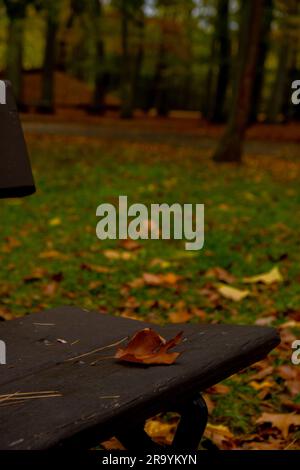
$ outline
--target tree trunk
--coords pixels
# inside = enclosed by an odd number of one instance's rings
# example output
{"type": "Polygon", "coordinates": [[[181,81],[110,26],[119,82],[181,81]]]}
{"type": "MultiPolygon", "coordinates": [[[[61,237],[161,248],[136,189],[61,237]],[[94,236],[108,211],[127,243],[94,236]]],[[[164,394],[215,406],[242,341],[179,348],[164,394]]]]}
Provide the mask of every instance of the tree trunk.
{"type": "Polygon", "coordinates": [[[43,113],[53,113],[55,110],[55,81],[56,59],[56,41],[58,29],[57,15],[49,11],[47,21],[46,43],[43,67],[42,80],[42,90],[41,101],[39,107],[39,111],[43,113]]]}
{"type": "Polygon", "coordinates": [[[159,49],[155,75],[154,79],[155,101],[155,105],[157,112],[158,116],[163,117],[168,116],[169,112],[168,87],[166,79],[166,71],[167,67],[166,62],[166,53],[164,41],[164,34],[162,37],[159,49]]]}
{"type": "Polygon", "coordinates": [[[274,0],[265,0],[265,4],[263,18],[261,37],[258,56],[257,65],[256,69],[257,69],[254,85],[253,92],[251,109],[250,114],[250,123],[253,123],[257,121],[257,117],[260,109],[261,103],[262,93],[264,78],[264,69],[268,51],[269,49],[269,39],[270,34],[273,15],[274,0]]]}
{"type": "Polygon", "coordinates": [[[22,106],[23,88],[22,70],[23,62],[23,51],[24,29],[24,18],[11,16],[9,19],[8,36],[7,42],[6,69],[6,75],[7,79],[11,81],[15,96],[16,100],[18,106],[22,106]]]}
{"type": "Polygon", "coordinates": [[[290,92],[291,81],[290,81],[292,70],[294,66],[293,63],[295,59],[294,53],[295,43],[291,30],[293,26],[290,20],[296,17],[298,10],[298,4],[297,0],[289,2],[285,17],[282,25],[283,37],[280,45],[278,57],[278,64],[275,78],[269,101],[267,113],[267,121],[271,123],[277,123],[287,119],[287,115],[283,116],[287,111],[290,101],[287,90],[290,92]]]}
{"type": "Polygon", "coordinates": [[[133,70],[132,87],[132,106],[133,108],[138,104],[137,101],[139,94],[138,92],[141,75],[141,71],[143,63],[144,57],[144,45],[145,23],[144,13],[141,9],[137,22],[138,34],[138,46],[137,51],[135,57],[133,70]]]}
{"type": "Polygon", "coordinates": [[[99,38],[96,45],[97,57],[97,61],[95,78],[94,83],[94,89],[91,108],[92,112],[99,114],[103,114],[105,110],[105,102],[106,86],[107,86],[105,73],[103,69],[104,57],[105,59],[104,45],[103,41],[99,38]]]}
{"type": "Polygon", "coordinates": [[[245,0],[242,5],[243,10],[240,31],[239,64],[237,72],[236,89],[234,95],[232,107],[228,125],[224,135],[219,144],[213,158],[217,162],[240,162],[242,157],[242,146],[249,119],[250,105],[256,68],[260,37],[263,8],[265,0],[245,0]]]}
{"type": "Polygon", "coordinates": [[[290,51],[289,45],[289,41],[287,37],[285,37],[280,47],[279,53],[278,62],[275,79],[269,101],[268,108],[267,117],[267,121],[271,123],[276,123],[280,121],[280,116],[285,96],[286,84],[288,77],[288,71],[290,51]]]}
{"type": "Polygon", "coordinates": [[[121,5],[121,35],[122,57],[121,85],[121,96],[122,100],[121,107],[121,119],[130,119],[133,117],[132,96],[132,74],[128,40],[129,40],[129,14],[128,10],[129,6],[126,0],[122,0],[121,5]]]}
{"type": "Polygon", "coordinates": [[[207,77],[206,75],[205,93],[203,93],[202,110],[202,115],[209,121],[211,120],[212,116],[213,105],[214,79],[214,65],[216,53],[216,39],[214,34],[211,41],[210,50],[210,55],[209,59],[207,77]]]}
{"type": "Polygon", "coordinates": [[[106,75],[104,60],[105,62],[105,49],[104,42],[102,36],[102,29],[101,25],[102,19],[102,5],[101,1],[97,0],[93,0],[90,13],[92,17],[91,19],[93,24],[96,48],[96,62],[95,66],[94,89],[90,111],[99,114],[103,114],[105,110],[105,97],[107,85],[107,73],[106,75]]]}
{"type": "Polygon", "coordinates": [[[215,31],[218,53],[218,70],[214,106],[211,118],[211,121],[216,123],[223,122],[225,117],[225,104],[228,84],[229,80],[230,64],[230,49],[231,51],[230,43],[229,20],[229,0],[218,0],[217,11],[217,18],[215,31]]]}

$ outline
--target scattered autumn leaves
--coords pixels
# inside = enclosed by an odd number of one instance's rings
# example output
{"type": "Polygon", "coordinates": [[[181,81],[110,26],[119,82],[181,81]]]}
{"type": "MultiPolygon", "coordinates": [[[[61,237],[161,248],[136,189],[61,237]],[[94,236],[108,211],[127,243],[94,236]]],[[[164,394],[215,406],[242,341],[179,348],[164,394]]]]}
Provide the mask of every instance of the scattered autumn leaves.
{"type": "MultiPolygon", "coordinates": [[[[297,400],[300,393],[300,378],[298,368],[290,365],[291,343],[296,337],[290,330],[300,325],[300,313],[292,309],[287,315],[286,321],[281,327],[283,341],[277,352],[280,358],[280,365],[274,367],[274,356],[252,367],[252,372],[244,381],[254,390],[261,401],[260,413],[252,418],[252,434],[236,433],[227,422],[214,416],[214,411],[217,407],[219,398],[231,394],[231,386],[219,384],[205,392],[205,396],[210,414],[210,419],[205,434],[207,441],[221,449],[267,449],[292,448],[297,445],[297,438],[292,438],[299,426],[300,406],[297,400]]],[[[150,312],[165,311],[165,320],[174,323],[214,321],[204,308],[181,299],[181,292],[188,287],[191,280],[188,276],[176,272],[176,261],[155,258],[148,263],[148,269],[122,286],[123,302],[119,314],[125,317],[140,319],[139,310],[141,305],[150,312]],[[161,290],[169,291],[180,298],[175,301],[170,301],[160,297],[161,290]],[[153,299],[140,300],[137,294],[142,289],[148,290],[153,299]]],[[[219,267],[210,268],[204,273],[198,273],[199,286],[198,293],[204,299],[207,306],[214,309],[227,308],[233,315],[236,304],[255,297],[263,290],[274,289],[284,281],[283,276],[277,265],[268,271],[252,276],[239,278],[223,268],[219,267]]],[[[116,355],[118,360],[143,364],[172,364],[178,357],[179,352],[170,352],[171,348],[181,341],[180,335],[168,341],[155,334],[152,330],[143,330],[135,335],[126,347],[119,349],[116,355]]],[[[96,277],[88,282],[88,290],[92,295],[100,290],[106,277],[118,271],[120,263],[136,262],[141,254],[142,245],[134,241],[127,240],[121,242],[117,249],[102,250],[103,261],[99,263],[89,262],[86,258],[78,263],[80,271],[92,274],[96,277]]],[[[61,271],[53,272],[44,263],[69,260],[68,255],[49,245],[39,255],[40,265],[32,269],[23,279],[24,284],[40,283],[40,291],[43,298],[47,299],[55,298],[65,279],[65,274],[61,271]]],[[[160,415],[149,420],[146,425],[147,432],[160,443],[170,443],[175,433],[178,417],[175,416],[167,420],[160,415]]],[[[20,241],[10,236],[2,248],[2,252],[7,253],[20,247],[20,241]]],[[[2,305],[0,309],[0,317],[6,320],[14,318],[9,307],[2,305]]],[[[277,318],[270,312],[269,316],[259,317],[255,323],[263,325],[271,323],[277,318]]],[[[10,285],[1,285],[2,299],[9,295],[10,285]]],[[[106,313],[110,310],[104,306],[99,306],[99,311],[106,313]]],[[[148,319],[155,322],[159,319],[149,315],[148,319]]],[[[249,397],[241,394],[240,399],[246,401],[249,397]]],[[[65,292],[67,297],[72,298],[73,292],[65,292]]],[[[56,226],[58,222],[51,221],[51,226],[56,226]]]]}

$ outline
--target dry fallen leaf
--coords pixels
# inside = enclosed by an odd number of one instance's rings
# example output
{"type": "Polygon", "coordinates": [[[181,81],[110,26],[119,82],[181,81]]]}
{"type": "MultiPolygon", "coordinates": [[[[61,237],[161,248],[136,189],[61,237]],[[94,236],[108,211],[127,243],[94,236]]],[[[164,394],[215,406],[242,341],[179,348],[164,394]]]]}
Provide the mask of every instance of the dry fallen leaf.
{"type": "Polygon", "coordinates": [[[164,274],[143,273],[143,280],[146,285],[153,286],[167,285],[170,286],[176,285],[181,279],[181,276],[175,274],[171,272],[164,274]]]}
{"type": "Polygon", "coordinates": [[[243,280],[244,283],[263,283],[267,285],[269,285],[276,282],[280,282],[284,279],[283,278],[278,268],[279,267],[275,267],[270,270],[270,271],[255,276],[249,277],[244,277],[243,280]]]}
{"type": "Polygon", "coordinates": [[[257,391],[264,389],[271,389],[275,385],[274,381],[265,380],[265,381],[260,382],[260,383],[254,380],[253,380],[249,382],[249,385],[257,391]]]}
{"type": "Polygon", "coordinates": [[[101,446],[106,450],[126,450],[124,446],[114,437],[112,437],[112,438],[108,440],[101,443],[101,446]]]}
{"type": "Polygon", "coordinates": [[[230,391],[230,387],[226,385],[222,384],[217,384],[209,388],[209,392],[213,394],[228,394],[230,391]]]}
{"type": "Polygon", "coordinates": [[[162,284],[161,276],[158,274],[148,273],[144,273],[143,276],[143,280],[145,284],[153,286],[158,286],[162,284]]]}
{"type": "Polygon", "coordinates": [[[48,223],[49,223],[50,226],[57,226],[61,224],[61,219],[59,217],[55,217],[55,218],[50,219],[48,223]]]}
{"type": "Polygon", "coordinates": [[[276,414],[268,413],[264,412],[261,417],[256,420],[256,423],[259,424],[271,423],[272,427],[275,427],[280,430],[285,440],[288,436],[290,426],[300,426],[300,415],[294,414],[276,414]]]}
{"type": "Polygon", "coordinates": [[[114,260],[122,260],[126,261],[134,259],[137,256],[132,252],[124,251],[124,252],[116,250],[105,250],[103,253],[103,254],[107,259],[114,260]]]}
{"type": "Polygon", "coordinates": [[[25,283],[29,283],[38,281],[42,279],[48,275],[48,271],[44,268],[42,267],[37,267],[33,269],[31,273],[23,278],[23,279],[25,283]]]}
{"type": "Polygon", "coordinates": [[[112,272],[112,269],[106,266],[99,266],[101,265],[88,264],[84,263],[80,266],[82,270],[84,270],[99,273],[108,273],[112,272]]]}
{"type": "Polygon", "coordinates": [[[64,260],[68,259],[68,256],[62,253],[55,250],[48,250],[50,251],[45,251],[40,253],[39,256],[39,258],[44,259],[64,259],[64,260]]]}
{"type": "Polygon", "coordinates": [[[229,429],[229,428],[223,425],[215,425],[208,423],[204,434],[206,438],[210,439],[218,448],[223,449],[233,449],[237,446],[234,441],[234,436],[229,429]]]}
{"type": "Polygon", "coordinates": [[[172,420],[167,422],[164,421],[158,417],[153,417],[155,418],[148,419],[145,424],[145,431],[153,440],[161,445],[171,445],[173,440],[177,425],[176,420],[172,420]]]}
{"type": "Polygon", "coordinates": [[[129,251],[134,251],[138,250],[142,248],[142,245],[136,241],[131,239],[124,239],[126,240],[121,240],[120,243],[119,243],[122,248],[129,251]]]}
{"type": "Polygon", "coordinates": [[[226,298],[235,301],[240,301],[242,300],[249,295],[249,291],[247,290],[241,290],[234,287],[229,286],[225,285],[220,285],[219,287],[218,285],[218,290],[221,295],[226,298]]]}
{"type": "Polygon", "coordinates": [[[10,320],[16,317],[6,308],[2,307],[0,307],[0,321],[3,320],[10,320]]]}
{"type": "Polygon", "coordinates": [[[54,281],[49,283],[44,286],[43,285],[42,291],[44,295],[50,297],[54,296],[58,288],[58,283],[54,281]]]}
{"type": "Polygon", "coordinates": [[[123,361],[146,364],[173,364],[180,354],[179,352],[168,353],[169,349],[181,342],[182,336],[182,331],[168,342],[153,330],[149,328],[145,328],[145,329],[138,331],[129,341],[125,348],[119,348],[115,354],[115,358],[123,361]]]}
{"type": "Polygon", "coordinates": [[[224,269],[220,267],[213,267],[215,268],[211,268],[205,273],[205,277],[215,278],[219,280],[220,281],[230,284],[234,282],[235,282],[236,278],[230,273],[224,269]]]}
{"type": "Polygon", "coordinates": [[[168,316],[171,323],[183,323],[187,322],[191,320],[192,316],[188,311],[179,311],[177,312],[170,312],[168,316]]]}

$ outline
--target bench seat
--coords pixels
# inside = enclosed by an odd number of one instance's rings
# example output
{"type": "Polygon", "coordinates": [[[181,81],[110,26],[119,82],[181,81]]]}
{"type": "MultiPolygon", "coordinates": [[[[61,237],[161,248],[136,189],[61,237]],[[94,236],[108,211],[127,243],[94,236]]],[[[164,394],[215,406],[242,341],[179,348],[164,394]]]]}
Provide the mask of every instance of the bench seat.
{"type": "Polygon", "coordinates": [[[200,392],[263,358],[280,342],[276,329],[256,326],[178,324],[162,327],[119,317],[114,317],[73,307],[61,307],[0,324],[0,339],[5,341],[7,349],[7,365],[0,365],[0,395],[23,392],[57,391],[63,396],[26,400],[18,404],[0,403],[0,449],[46,449],[72,446],[89,448],[114,435],[133,432],[146,419],[162,411],[172,410],[196,396],[200,392]],[[183,352],[174,364],[169,366],[146,366],[117,362],[113,357],[117,346],[110,346],[148,326],[152,327],[167,339],[183,330],[185,341],[176,349],[183,352]],[[97,348],[104,348],[94,354],[84,355],[97,348]]]}

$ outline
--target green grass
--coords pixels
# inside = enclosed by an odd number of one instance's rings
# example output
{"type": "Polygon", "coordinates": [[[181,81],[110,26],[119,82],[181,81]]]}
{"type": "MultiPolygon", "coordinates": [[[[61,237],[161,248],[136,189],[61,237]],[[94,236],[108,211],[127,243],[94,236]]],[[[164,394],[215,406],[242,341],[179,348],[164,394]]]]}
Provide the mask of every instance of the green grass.
{"type": "MultiPolygon", "coordinates": [[[[1,234],[0,245],[0,308],[21,315],[64,304],[74,304],[89,309],[105,309],[109,314],[119,315],[126,311],[140,318],[160,322],[167,321],[168,314],[182,300],[187,310],[197,307],[206,311],[205,322],[218,321],[229,323],[253,324],[258,317],[276,315],[275,325],[283,322],[287,311],[300,308],[300,292],[299,205],[300,201],[299,168],[289,174],[282,171],[275,157],[249,155],[244,166],[238,167],[232,166],[218,167],[210,162],[207,151],[164,145],[108,143],[79,139],[59,138],[38,140],[31,138],[30,150],[38,190],[36,196],[21,200],[0,201],[1,234]],[[129,204],[137,202],[148,204],[156,202],[205,203],[205,247],[199,252],[186,252],[183,241],[141,241],[142,248],[128,261],[107,259],[102,252],[107,249],[122,250],[118,241],[99,241],[96,237],[96,207],[103,202],[117,203],[118,195],[128,195],[129,204]],[[245,288],[241,281],[242,277],[258,274],[270,270],[275,264],[279,267],[284,279],[280,285],[250,287],[252,295],[237,303],[220,297],[216,307],[203,292],[203,287],[213,290],[214,281],[207,278],[204,273],[210,268],[218,266],[230,271],[237,279],[235,287],[245,288]],[[171,272],[182,276],[182,281],[173,287],[150,287],[130,288],[127,283],[141,276],[145,272],[171,272]],[[55,295],[47,295],[45,288],[58,273],[63,273],[55,295]],[[23,282],[36,267],[46,269],[48,274],[34,282],[23,282]],[[99,273],[82,269],[82,264],[111,267],[110,273],[99,273]],[[41,258],[41,252],[59,251],[63,255],[52,259],[41,258]],[[7,236],[19,241],[19,246],[8,247],[7,236]],[[156,258],[166,261],[163,266],[151,266],[151,261],[156,258]],[[127,302],[132,296],[137,307],[130,309],[127,302]],[[58,217],[62,223],[52,226],[51,221],[58,217]],[[95,287],[91,287],[91,281],[102,281],[95,287]]],[[[218,398],[214,416],[217,422],[227,423],[237,432],[247,432],[254,426],[251,417],[259,412],[259,401],[254,390],[248,385],[243,386],[230,382],[231,393],[218,398]],[[246,405],[239,397],[239,392],[250,397],[246,405]]],[[[195,317],[192,322],[201,321],[195,317]]]]}

